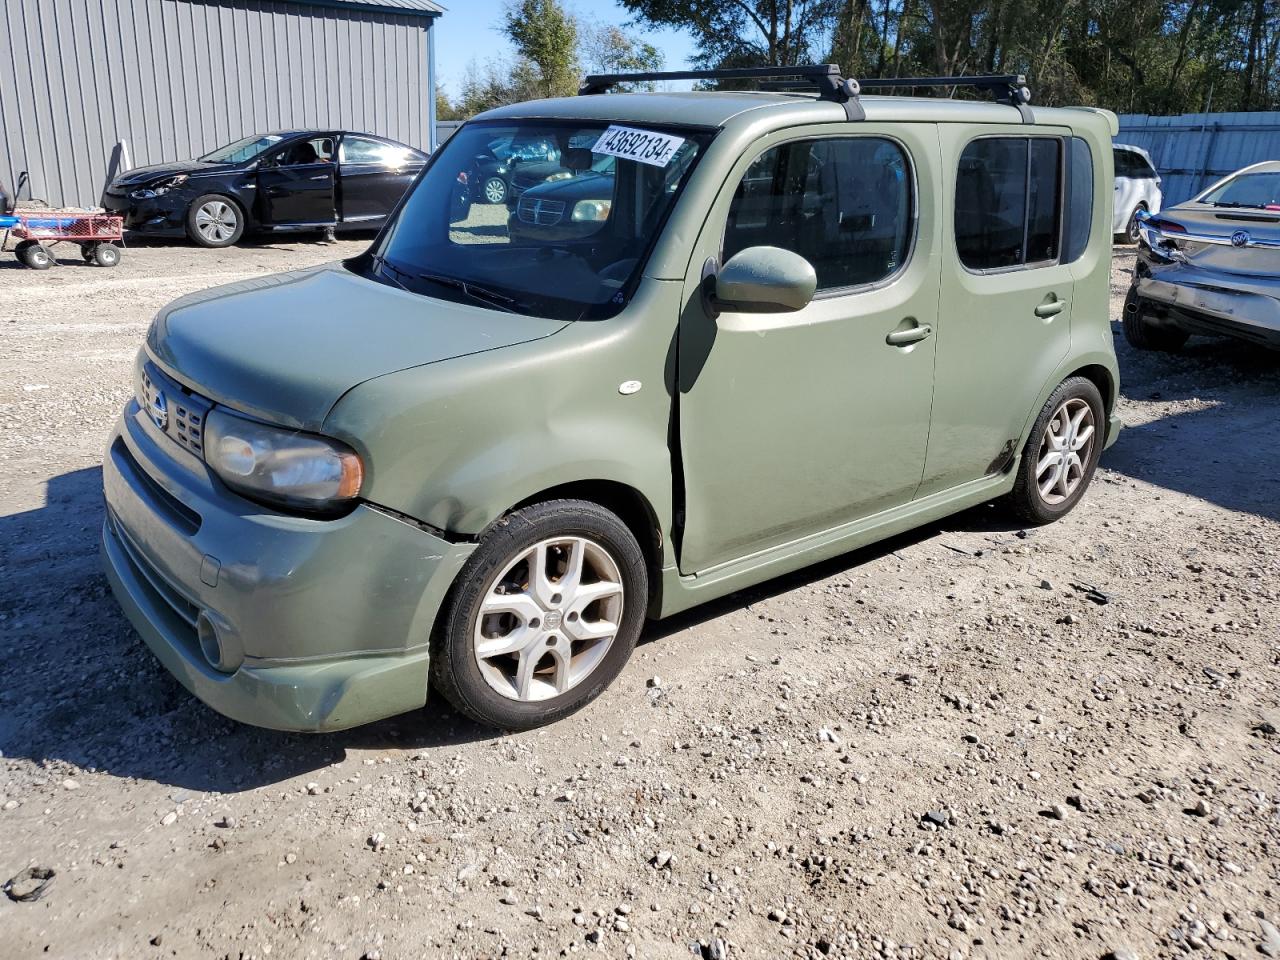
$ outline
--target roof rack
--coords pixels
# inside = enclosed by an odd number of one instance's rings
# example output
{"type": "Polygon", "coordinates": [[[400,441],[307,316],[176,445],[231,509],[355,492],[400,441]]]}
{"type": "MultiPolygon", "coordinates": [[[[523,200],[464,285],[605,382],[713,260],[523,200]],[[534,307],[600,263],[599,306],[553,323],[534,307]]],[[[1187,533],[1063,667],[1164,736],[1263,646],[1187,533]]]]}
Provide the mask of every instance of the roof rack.
{"type": "Polygon", "coordinates": [[[621,83],[681,80],[756,80],[775,81],[761,86],[771,90],[794,91],[816,88],[819,99],[843,104],[849,120],[864,120],[865,114],[858,100],[862,88],[970,87],[994,94],[996,99],[1017,108],[1024,122],[1032,122],[1032,115],[1027,106],[1031,97],[1024,75],[991,75],[873,78],[865,80],[845,79],[839,66],[832,64],[608,74],[586,76],[578,95],[602,94],[621,83]]]}

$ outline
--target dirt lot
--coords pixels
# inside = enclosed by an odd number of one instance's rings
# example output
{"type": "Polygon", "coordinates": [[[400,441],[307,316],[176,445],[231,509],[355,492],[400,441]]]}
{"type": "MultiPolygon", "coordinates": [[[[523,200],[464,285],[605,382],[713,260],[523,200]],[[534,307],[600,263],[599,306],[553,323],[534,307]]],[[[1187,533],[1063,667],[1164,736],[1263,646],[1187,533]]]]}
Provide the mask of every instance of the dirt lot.
{"type": "MultiPolygon", "coordinates": [[[[1280,604],[1280,357],[1235,343],[1194,340],[1182,356],[1134,355],[1119,339],[1127,429],[1079,509],[1054,527],[1023,531],[989,507],[651,627],[620,682],[585,713],[542,732],[496,737],[434,703],[424,712],[332,737],[289,736],[233,725],[191,699],[158,665],[120,615],[97,568],[101,452],[110,424],[130,392],[130,363],[154,310],[177,295],[220,282],[349,255],[363,240],[326,247],[305,242],[211,252],[170,245],[131,249],[114,271],[69,264],[43,274],[0,265],[0,881],[34,864],[58,871],[46,898],[26,904],[0,898],[5,957],[326,957],[1059,957],[1280,956],[1280,808],[1280,604]]],[[[1132,255],[1117,256],[1115,316],[1132,255]]]]}

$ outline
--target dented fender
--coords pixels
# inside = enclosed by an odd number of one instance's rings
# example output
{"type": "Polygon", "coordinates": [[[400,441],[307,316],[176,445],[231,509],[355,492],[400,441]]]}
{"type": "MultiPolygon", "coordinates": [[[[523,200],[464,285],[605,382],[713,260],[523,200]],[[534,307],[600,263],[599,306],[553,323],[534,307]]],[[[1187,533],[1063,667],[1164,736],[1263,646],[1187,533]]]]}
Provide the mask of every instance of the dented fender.
{"type": "Polygon", "coordinates": [[[361,384],[339,400],[324,422],[324,432],[353,446],[367,465],[362,497],[461,539],[475,538],[515,505],[560,485],[600,480],[625,485],[644,497],[658,521],[666,562],[674,562],[671,547],[673,472],[670,447],[675,339],[683,283],[646,278],[625,310],[609,320],[571,322],[552,336],[384,375],[361,384]]]}

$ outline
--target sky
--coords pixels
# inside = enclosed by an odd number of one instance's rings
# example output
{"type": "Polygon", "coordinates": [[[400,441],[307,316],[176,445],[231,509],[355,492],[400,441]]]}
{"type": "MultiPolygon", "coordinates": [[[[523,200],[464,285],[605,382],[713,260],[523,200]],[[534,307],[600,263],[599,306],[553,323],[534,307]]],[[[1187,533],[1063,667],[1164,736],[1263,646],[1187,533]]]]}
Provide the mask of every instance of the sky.
{"type": "MultiPolygon", "coordinates": [[[[447,12],[437,20],[435,41],[437,64],[437,78],[451,97],[456,97],[461,88],[468,64],[474,58],[479,64],[496,57],[508,57],[513,53],[510,44],[497,28],[506,0],[439,0],[447,12]]],[[[687,69],[689,57],[695,53],[692,37],[682,31],[668,30],[647,32],[635,30],[640,35],[664,53],[666,70],[687,69]]],[[[565,6],[573,13],[586,19],[623,26],[629,17],[615,0],[567,0],[565,6]]]]}

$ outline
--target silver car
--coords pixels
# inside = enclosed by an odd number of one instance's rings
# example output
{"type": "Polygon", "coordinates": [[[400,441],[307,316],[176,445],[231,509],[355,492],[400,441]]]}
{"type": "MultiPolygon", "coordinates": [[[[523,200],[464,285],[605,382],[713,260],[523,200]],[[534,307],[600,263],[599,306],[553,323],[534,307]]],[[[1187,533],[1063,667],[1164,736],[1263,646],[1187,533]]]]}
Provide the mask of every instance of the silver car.
{"type": "Polygon", "coordinates": [[[1228,335],[1280,350],[1280,161],[1269,161],[1249,166],[1216,183],[1194,199],[1166,209],[1158,215],[1139,215],[1141,237],[1133,282],[1126,300],[1123,325],[1126,337],[1133,346],[1144,349],[1177,350],[1191,334],[1228,335]]]}

